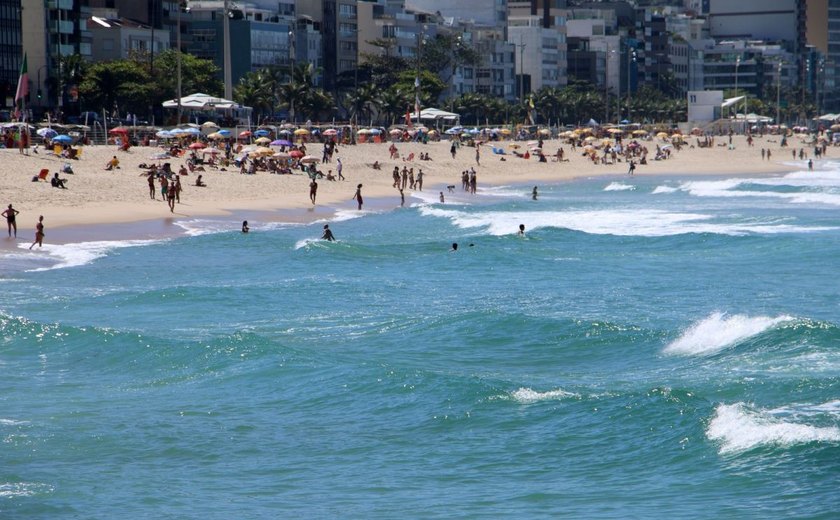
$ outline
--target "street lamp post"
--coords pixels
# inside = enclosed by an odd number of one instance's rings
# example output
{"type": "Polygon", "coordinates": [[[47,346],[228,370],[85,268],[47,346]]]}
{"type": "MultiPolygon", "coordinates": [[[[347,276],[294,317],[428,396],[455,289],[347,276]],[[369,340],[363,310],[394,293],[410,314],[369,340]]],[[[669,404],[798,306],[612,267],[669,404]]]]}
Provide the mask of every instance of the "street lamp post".
{"type": "Polygon", "coordinates": [[[224,0],[223,23],[224,51],[224,77],[225,99],[232,99],[232,82],[231,61],[230,38],[230,27],[229,23],[231,14],[230,7],[230,0],[224,0]]]}
{"type": "Polygon", "coordinates": [[[421,84],[420,79],[420,71],[422,56],[422,49],[425,36],[425,32],[428,27],[424,24],[418,34],[416,69],[415,84],[415,110],[418,126],[420,123],[420,88],[421,84]]]}
{"type": "Polygon", "coordinates": [[[780,116],[780,88],[782,69],[782,63],[783,62],[779,61],[777,67],[777,90],[776,103],[777,107],[776,114],[776,125],[781,125],[780,116]]]}
{"type": "Polygon", "coordinates": [[[630,109],[631,93],[631,78],[632,64],[636,62],[636,50],[628,46],[628,53],[627,76],[627,119],[632,122],[631,117],[630,109]]]}
{"type": "Polygon", "coordinates": [[[523,40],[523,36],[520,35],[520,43],[516,45],[519,49],[520,53],[519,65],[520,71],[519,77],[520,75],[520,101],[524,103],[524,50],[526,46],[523,40]]]}
{"type": "MultiPolygon", "coordinates": [[[[738,93],[738,71],[740,64],[740,55],[736,57],[735,68],[735,96],[737,99],[738,93]]],[[[733,102],[733,106],[735,106],[736,112],[735,117],[737,121],[737,102],[736,100],[734,104],[733,102]]]]}
{"type": "Polygon", "coordinates": [[[179,4],[176,14],[176,35],[177,57],[177,124],[180,125],[182,118],[182,105],[181,101],[182,95],[182,77],[181,32],[181,5],[179,4]]]}

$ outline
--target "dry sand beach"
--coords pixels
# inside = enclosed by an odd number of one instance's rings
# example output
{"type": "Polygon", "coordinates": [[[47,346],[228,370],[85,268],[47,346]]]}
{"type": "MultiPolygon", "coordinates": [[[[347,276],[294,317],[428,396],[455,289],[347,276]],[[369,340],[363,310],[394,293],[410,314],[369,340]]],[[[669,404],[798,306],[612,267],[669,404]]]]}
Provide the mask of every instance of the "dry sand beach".
{"type": "MultiPolygon", "coordinates": [[[[277,175],[261,172],[254,175],[241,175],[236,167],[223,171],[208,167],[202,174],[207,187],[194,187],[195,173],[181,179],[184,190],[173,215],[158,193],[155,201],[150,200],[147,181],[139,164],[164,163],[150,158],[161,149],[137,146],[126,152],[119,152],[115,146],[86,146],[81,159],[69,161],[49,154],[41,147],[38,154],[23,155],[16,149],[0,149],[3,173],[0,177],[0,204],[5,208],[10,202],[19,211],[18,236],[29,237],[39,214],[45,216],[48,230],[65,227],[136,222],[223,215],[235,220],[243,214],[259,211],[285,210],[284,218],[297,215],[304,221],[311,208],[308,177],[298,171],[292,175],[277,175]],[[61,176],[69,179],[66,190],[51,187],[48,181],[31,182],[41,169],[48,168],[51,176],[66,162],[71,162],[75,174],[61,176]],[[120,170],[105,171],[105,164],[115,153],[120,161],[120,170]]],[[[460,172],[471,167],[476,167],[479,191],[482,185],[536,184],[566,181],[574,178],[627,174],[628,164],[598,165],[583,157],[580,149],[573,153],[568,144],[559,140],[546,140],[544,146],[545,153],[553,155],[561,145],[568,162],[539,162],[536,157],[524,159],[508,154],[503,162],[487,145],[481,147],[480,167],[476,165],[474,148],[461,146],[455,159],[450,158],[450,142],[397,144],[402,158],[414,153],[414,161],[389,160],[388,144],[360,144],[340,147],[336,156],[343,161],[345,181],[319,180],[317,208],[355,210],[355,202],[351,200],[357,184],[361,183],[366,201],[394,199],[394,206],[399,205],[399,194],[392,186],[392,167],[407,165],[424,171],[424,191],[436,193],[453,184],[460,186],[460,172]],[[428,152],[431,161],[416,160],[420,152],[428,152]],[[382,170],[372,169],[373,161],[379,161],[382,170]]],[[[734,149],[728,149],[726,137],[718,137],[713,148],[684,147],[666,160],[649,162],[636,168],[636,175],[679,174],[713,174],[746,175],[781,173],[807,165],[792,166],[791,149],[803,147],[810,158],[812,152],[801,137],[789,138],[789,148],[780,148],[778,136],[756,137],[753,147],[749,147],[744,136],[733,136],[734,149]],[[772,150],[772,160],[762,160],[761,148],[772,150]]],[[[642,142],[653,152],[656,144],[667,144],[656,139],[642,142]]],[[[321,145],[313,142],[310,146],[311,153],[320,155],[321,145]]],[[[177,170],[185,160],[169,159],[173,169],[177,170]]],[[[325,173],[336,166],[335,162],[318,166],[325,173]]],[[[48,234],[48,241],[61,242],[60,234],[48,234]]],[[[406,192],[406,202],[411,203],[411,192],[406,192]]]]}

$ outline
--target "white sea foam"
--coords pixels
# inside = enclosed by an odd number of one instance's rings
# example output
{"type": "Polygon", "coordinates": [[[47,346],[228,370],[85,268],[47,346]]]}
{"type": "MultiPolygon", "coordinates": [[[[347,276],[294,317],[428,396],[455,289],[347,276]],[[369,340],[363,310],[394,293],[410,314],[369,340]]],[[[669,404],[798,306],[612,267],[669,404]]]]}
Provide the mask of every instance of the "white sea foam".
{"type": "Polygon", "coordinates": [[[13,483],[0,483],[0,498],[29,497],[36,494],[49,493],[53,492],[53,487],[46,484],[23,482],[17,482],[13,483]]]}
{"type": "Polygon", "coordinates": [[[578,396],[576,394],[559,389],[543,392],[534,391],[533,389],[523,387],[511,392],[511,396],[515,401],[526,404],[549,400],[558,400],[578,396]]]}
{"type": "Polygon", "coordinates": [[[697,197],[739,198],[755,197],[780,199],[798,204],[819,204],[840,206],[840,195],[830,189],[840,187],[840,172],[834,170],[817,172],[794,172],[781,177],[756,178],[752,179],[730,179],[711,181],[692,181],[681,184],[678,189],[697,197]],[[788,187],[812,190],[810,191],[784,192],[744,189],[748,186],[788,187]]]}
{"type": "Polygon", "coordinates": [[[519,223],[523,223],[531,230],[542,228],[562,228],[591,234],[606,235],[659,237],[693,233],[710,233],[736,236],[750,234],[798,233],[824,231],[834,229],[829,227],[809,227],[779,224],[747,223],[722,223],[710,222],[714,218],[709,215],[689,213],[679,213],[649,209],[628,210],[624,209],[587,211],[523,212],[479,212],[473,213],[436,207],[420,207],[421,215],[450,219],[457,226],[463,229],[485,228],[487,233],[494,236],[503,236],[517,232],[519,223]]]}
{"type": "Polygon", "coordinates": [[[21,421],[12,419],[0,418],[0,426],[14,426],[27,425],[30,423],[27,421],[21,421]]]}
{"type": "Polygon", "coordinates": [[[319,239],[311,238],[306,238],[297,241],[294,247],[294,250],[298,250],[304,248],[308,249],[311,247],[326,247],[328,246],[327,242],[319,239]]]}
{"type": "MultiPolygon", "coordinates": [[[[47,267],[41,267],[29,270],[33,272],[81,266],[91,263],[99,258],[104,257],[112,251],[119,249],[133,247],[141,247],[163,242],[165,240],[127,240],[125,241],[99,241],[64,244],[49,244],[38,250],[47,253],[54,263],[47,267]]],[[[20,244],[20,248],[28,248],[27,244],[20,244]]]]}
{"type": "Polygon", "coordinates": [[[764,316],[752,317],[741,315],[728,316],[719,312],[715,312],[708,317],[692,325],[677,339],[665,347],[664,353],[680,355],[705,355],[712,354],[762,333],[782,323],[794,320],[789,316],[768,317],[764,316]]]}
{"type": "Polygon", "coordinates": [[[531,191],[527,190],[517,189],[512,186],[494,186],[478,187],[477,192],[483,196],[506,197],[531,197],[531,191]]]}
{"type": "Polygon", "coordinates": [[[742,452],[761,446],[780,446],[784,447],[813,442],[840,442],[840,430],[836,427],[819,427],[780,420],[768,412],[759,410],[751,410],[743,403],[730,404],[719,404],[707,429],[707,437],[711,440],[720,442],[720,453],[742,452]]]}
{"type": "Polygon", "coordinates": [[[632,185],[625,184],[620,182],[613,182],[605,187],[603,191],[632,191],[636,190],[636,186],[632,185]]]}
{"type": "Polygon", "coordinates": [[[652,194],[662,194],[673,193],[679,191],[678,188],[674,187],[666,186],[657,186],[652,192],[652,194]]]}

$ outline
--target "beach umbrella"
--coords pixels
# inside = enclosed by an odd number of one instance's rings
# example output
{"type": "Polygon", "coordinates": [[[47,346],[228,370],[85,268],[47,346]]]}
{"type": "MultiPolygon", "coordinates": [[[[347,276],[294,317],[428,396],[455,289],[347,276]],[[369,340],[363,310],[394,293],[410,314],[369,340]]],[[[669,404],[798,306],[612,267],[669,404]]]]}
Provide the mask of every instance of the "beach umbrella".
{"type": "Polygon", "coordinates": [[[161,139],[169,139],[173,137],[172,133],[168,131],[164,130],[163,130],[156,132],[155,136],[161,139]]]}
{"type": "Polygon", "coordinates": [[[461,127],[452,127],[444,132],[445,134],[450,135],[456,135],[460,133],[462,129],[461,127]]]}
{"type": "Polygon", "coordinates": [[[207,121],[201,125],[201,131],[204,135],[211,134],[219,130],[219,126],[215,122],[207,121]]]}
{"type": "Polygon", "coordinates": [[[267,137],[260,137],[253,141],[257,144],[264,145],[264,144],[268,144],[272,141],[267,137]]]}
{"type": "Polygon", "coordinates": [[[269,131],[264,129],[260,129],[255,132],[254,133],[255,136],[260,137],[266,137],[270,135],[269,131]]]}
{"type": "Polygon", "coordinates": [[[682,141],[685,138],[680,134],[673,134],[671,137],[672,140],[682,141]]]}
{"type": "Polygon", "coordinates": [[[520,144],[512,143],[508,146],[512,149],[517,149],[521,148],[520,144]]]}
{"type": "Polygon", "coordinates": [[[623,133],[623,130],[621,129],[615,128],[611,128],[607,130],[608,133],[615,134],[619,134],[623,133]]]}
{"type": "Polygon", "coordinates": [[[206,144],[199,142],[195,142],[191,144],[190,143],[189,148],[193,150],[197,150],[201,149],[206,148],[206,144]]]}
{"type": "Polygon", "coordinates": [[[198,128],[191,127],[187,128],[177,129],[178,134],[189,135],[199,135],[201,132],[198,128]]]}
{"type": "Polygon", "coordinates": [[[319,162],[319,160],[316,156],[308,155],[303,157],[300,160],[301,163],[315,163],[319,162]]]}
{"type": "Polygon", "coordinates": [[[649,133],[645,130],[640,129],[632,132],[632,135],[637,136],[644,136],[648,134],[649,133]]]}
{"type": "Polygon", "coordinates": [[[248,138],[252,136],[252,132],[246,130],[246,131],[241,132],[238,136],[238,138],[243,139],[248,138]]]}
{"type": "Polygon", "coordinates": [[[73,138],[67,135],[59,135],[53,138],[52,137],[52,142],[63,144],[68,144],[73,142],[73,138]]]}
{"type": "Polygon", "coordinates": [[[300,128],[294,131],[294,135],[298,136],[307,135],[310,133],[307,129],[300,128]]]}
{"type": "Polygon", "coordinates": [[[275,140],[270,143],[270,146],[291,146],[293,143],[287,140],[279,139],[280,140],[275,140]]]}
{"type": "Polygon", "coordinates": [[[303,152],[302,152],[299,150],[291,150],[293,151],[289,152],[290,157],[295,158],[300,158],[304,156],[303,152]]]}
{"type": "Polygon", "coordinates": [[[381,130],[377,128],[372,128],[371,127],[370,132],[373,135],[377,135],[381,134],[381,130]]]}
{"type": "Polygon", "coordinates": [[[208,139],[215,140],[223,139],[224,137],[219,132],[215,132],[208,135],[207,136],[208,139]]]}
{"type": "Polygon", "coordinates": [[[403,132],[402,130],[398,129],[393,129],[388,133],[393,136],[398,136],[402,134],[403,132]]]}
{"type": "Polygon", "coordinates": [[[433,130],[428,131],[428,135],[433,136],[438,134],[438,131],[433,129],[433,130]]]}
{"type": "Polygon", "coordinates": [[[226,138],[231,136],[231,134],[230,130],[224,129],[223,129],[216,132],[220,135],[226,138]]]}
{"type": "Polygon", "coordinates": [[[550,135],[550,130],[548,129],[540,129],[538,133],[542,135],[550,135]]]}
{"type": "Polygon", "coordinates": [[[660,139],[666,139],[669,137],[667,133],[665,132],[660,132],[656,134],[656,137],[660,139]]]}
{"type": "Polygon", "coordinates": [[[56,131],[50,128],[41,128],[36,132],[38,136],[49,139],[57,135],[58,135],[56,131]]]}
{"type": "Polygon", "coordinates": [[[292,132],[288,129],[283,129],[279,131],[276,133],[279,135],[291,135],[292,132]]]}
{"type": "Polygon", "coordinates": [[[128,129],[124,127],[116,127],[110,130],[109,129],[109,134],[126,134],[128,133],[128,129]]]}
{"type": "Polygon", "coordinates": [[[366,129],[361,129],[357,131],[358,136],[359,135],[368,135],[371,133],[370,130],[366,129]]]}
{"type": "Polygon", "coordinates": [[[220,153],[220,150],[219,150],[215,148],[206,148],[202,150],[202,153],[205,154],[215,155],[220,153]]]}
{"type": "Polygon", "coordinates": [[[323,132],[324,137],[325,136],[333,136],[337,135],[337,130],[335,129],[328,129],[323,132]]]}
{"type": "Polygon", "coordinates": [[[284,152],[277,152],[272,155],[272,157],[276,158],[287,159],[291,157],[290,153],[284,152]]]}
{"type": "Polygon", "coordinates": [[[267,147],[259,147],[255,149],[253,153],[257,155],[273,155],[274,151],[267,147]]]}

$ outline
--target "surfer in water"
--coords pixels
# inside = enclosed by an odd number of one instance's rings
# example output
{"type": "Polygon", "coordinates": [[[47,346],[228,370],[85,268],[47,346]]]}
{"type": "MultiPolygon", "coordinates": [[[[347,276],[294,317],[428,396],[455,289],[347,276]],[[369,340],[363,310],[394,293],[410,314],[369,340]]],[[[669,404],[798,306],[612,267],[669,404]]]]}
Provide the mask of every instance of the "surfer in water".
{"type": "Polygon", "coordinates": [[[324,230],[321,239],[324,240],[331,241],[335,241],[335,238],[332,232],[329,228],[329,225],[325,224],[323,227],[324,230]]]}

